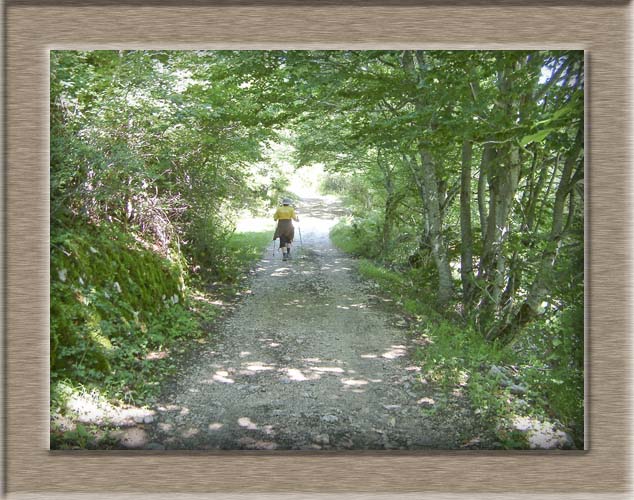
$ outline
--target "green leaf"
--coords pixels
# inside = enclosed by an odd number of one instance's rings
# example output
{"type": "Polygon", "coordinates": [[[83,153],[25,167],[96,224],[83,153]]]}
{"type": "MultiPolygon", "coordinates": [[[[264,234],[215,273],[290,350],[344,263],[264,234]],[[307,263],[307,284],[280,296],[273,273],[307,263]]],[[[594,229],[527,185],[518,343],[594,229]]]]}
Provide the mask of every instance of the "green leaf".
{"type": "Polygon", "coordinates": [[[541,143],[551,132],[555,130],[554,128],[548,128],[535,133],[523,137],[520,141],[520,146],[524,147],[525,146],[533,142],[541,143]]]}

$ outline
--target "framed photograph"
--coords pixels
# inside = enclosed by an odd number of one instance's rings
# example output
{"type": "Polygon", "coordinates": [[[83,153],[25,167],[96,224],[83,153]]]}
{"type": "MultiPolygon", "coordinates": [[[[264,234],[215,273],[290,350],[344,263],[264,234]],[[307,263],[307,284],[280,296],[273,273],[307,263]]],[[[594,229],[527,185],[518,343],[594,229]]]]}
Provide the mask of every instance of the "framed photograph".
{"type": "Polygon", "coordinates": [[[625,498],[630,491],[629,460],[631,438],[628,293],[628,211],[631,120],[631,8],[624,2],[400,2],[190,1],[15,1],[5,3],[4,100],[4,230],[3,485],[8,498],[172,498],[459,498],[625,498]]]}

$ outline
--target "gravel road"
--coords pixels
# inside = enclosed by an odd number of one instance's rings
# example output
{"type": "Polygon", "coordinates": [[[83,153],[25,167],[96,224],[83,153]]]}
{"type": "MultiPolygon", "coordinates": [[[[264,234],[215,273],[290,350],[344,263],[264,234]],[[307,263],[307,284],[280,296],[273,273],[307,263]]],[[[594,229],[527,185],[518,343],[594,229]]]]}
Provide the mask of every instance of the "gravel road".
{"type": "Polygon", "coordinates": [[[297,449],[312,450],[335,449],[388,449],[459,448],[465,435],[471,434],[472,421],[467,404],[459,405],[451,418],[430,413],[440,394],[438,388],[426,381],[409,357],[415,345],[408,340],[405,321],[378,289],[357,277],[355,260],[335,249],[328,238],[328,232],[341,208],[332,202],[322,199],[306,199],[299,204],[303,245],[301,249],[297,230],[293,260],[284,263],[279,253],[272,257],[270,247],[259,263],[251,283],[251,292],[219,327],[220,331],[179,375],[155,409],[155,414],[145,426],[145,447],[152,449],[297,449]]]}

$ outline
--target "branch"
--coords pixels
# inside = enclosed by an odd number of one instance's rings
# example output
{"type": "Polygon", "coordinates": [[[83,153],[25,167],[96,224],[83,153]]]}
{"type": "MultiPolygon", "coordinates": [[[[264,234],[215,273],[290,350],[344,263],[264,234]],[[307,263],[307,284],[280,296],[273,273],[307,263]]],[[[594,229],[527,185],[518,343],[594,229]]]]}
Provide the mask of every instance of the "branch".
{"type": "Polygon", "coordinates": [[[569,185],[569,190],[572,190],[576,184],[584,178],[584,170],[583,165],[584,167],[583,158],[582,160],[578,162],[576,170],[571,179],[569,185]]]}
{"type": "Polygon", "coordinates": [[[475,87],[477,85],[477,81],[476,83],[475,86],[473,82],[469,82],[469,85],[474,102],[477,102],[477,91],[475,87]]]}

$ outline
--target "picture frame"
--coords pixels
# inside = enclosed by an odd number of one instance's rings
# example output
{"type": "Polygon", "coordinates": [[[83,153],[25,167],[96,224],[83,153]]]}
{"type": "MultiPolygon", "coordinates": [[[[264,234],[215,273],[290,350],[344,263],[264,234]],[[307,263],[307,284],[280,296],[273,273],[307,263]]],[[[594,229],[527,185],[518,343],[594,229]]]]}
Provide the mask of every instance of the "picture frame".
{"type": "Polygon", "coordinates": [[[552,1],[514,2],[355,1],[342,6],[335,2],[258,1],[120,2],[108,0],[58,2],[19,0],[5,3],[5,117],[4,228],[5,296],[3,352],[3,489],[9,498],[170,498],[181,495],[190,498],[416,498],[496,497],[505,498],[625,498],[630,487],[628,478],[631,414],[628,406],[630,385],[628,290],[628,223],[630,106],[630,8],[627,2],[552,1]],[[49,360],[48,51],[54,49],[113,49],[117,48],[233,49],[284,48],[324,48],[339,49],[400,48],[509,49],[570,48],[586,50],[586,180],[586,451],[392,451],[306,452],[272,451],[193,452],[175,451],[49,451],[49,360]]]}

